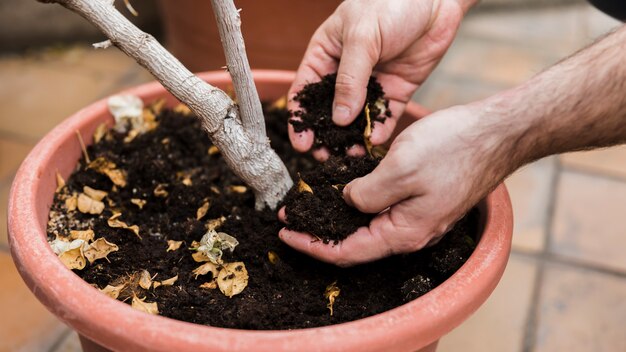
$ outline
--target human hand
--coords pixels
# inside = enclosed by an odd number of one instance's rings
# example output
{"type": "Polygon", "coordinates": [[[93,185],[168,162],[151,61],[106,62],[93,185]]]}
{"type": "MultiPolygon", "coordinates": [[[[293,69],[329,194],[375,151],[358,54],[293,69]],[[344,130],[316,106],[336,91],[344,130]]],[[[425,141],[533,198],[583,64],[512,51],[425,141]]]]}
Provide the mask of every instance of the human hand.
{"type": "MultiPolygon", "coordinates": [[[[349,204],[366,213],[379,213],[371,222],[369,227],[362,227],[337,245],[325,244],[312,236],[283,229],[279,233],[280,238],[290,246],[320,260],[342,266],[349,266],[373,260],[394,254],[413,252],[436,242],[474,205],[522,163],[515,155],[520,155],[516,150],[515,137],[522,134],[517,127],[503,124],[501,119],[491,115],[477,104],[450,108],[430,115],[412,124],[395,139],[387,155],[373,172],[348,184],[344,190],[344,198],[349,204]]],[[[284,222],[284,210],[278,214],[284,222]]]]}
{"type": "MultiPolygon", "coordinates": [[[[333,107],[333,121],[340,126],[349,125],[363,108],[368,80],[374,70],[379,81],[385,90],[393,117],[382,124],[377,122],[370,139],[373,145],[383,144],[391,135],[397,120],[404,110],[405,106],[415,91],[425,80],[437,64],[450,45],[464,13],[476,1],[472,0],[346,0],[337,9],[316,31],[310,42],[289,92],[288,108],[293,111],[300,109],[292,97],[308,83],[318,81],[326,74],[337,72],[336,92],[333,107]]],[[[307,151],[313,146],[314,136],[311,130],[295,133],[290,123],[289,136],[294,148],[301,152],[307,151]]],[[[329,156],[326,150],[313,151],[316,158],[324,160],[329,156]]]]}

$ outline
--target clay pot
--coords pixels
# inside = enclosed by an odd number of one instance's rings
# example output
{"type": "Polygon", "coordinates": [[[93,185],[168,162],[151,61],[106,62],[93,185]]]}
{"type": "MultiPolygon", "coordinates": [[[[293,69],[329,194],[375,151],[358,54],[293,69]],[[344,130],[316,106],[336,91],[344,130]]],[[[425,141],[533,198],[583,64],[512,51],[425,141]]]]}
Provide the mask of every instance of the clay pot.
{"type": "MultiPolygon", "coordinates": [[[[113,122],[107,108],[106,100],[101,100],[74,114],[49,133],[39,142],[20,167],[11,190],[8,213],[9,241],[14,261],[26,284],[42,303],[61,320],[80,334],[85,350],[92,351],[120,350],[129,351],[330,351],[397,351],[434,350],[438,339],[450,331],[471,315],[488,297],[501,277],[509,256],[512,231],[512,209],[506,188],[502,184],[482,202],[482,232],[475,251],[468,260],[452,277],[430,292],[411,302],[381,314],[347,323],[324,327],[283,331],[249,331],[219,328],[193,324],[143,313],[133,309],[127,304],[109,298],[64,267],[50,248],[45,233],[48,213],[56,186],[54,174],[58,171],[65,179],[72,173],[81,153],[75,131],[79,131],[86,143],[91,143],[94,130],[102,121],[113,122]]],[[[255,71],[254,75],[262,100],[274,100],[285,94],[294,76],[294,72],[276,71],[255,71]]],[[[172,106],[177,101],[155,81],[124,92],[137,95],[147,101],[165,97],[172,106]]],[[[204,79],[223,88],[231,83],[225,72],[210,72],[199,75],[204,79]]],[[[418,118],[427,112],[412,102],[408,107],[407,117],[418,118]]]]}
{"type": "MultiPolygon", "coordinates": [[[[325,19],[332,14],[341,1],[334,0],[301,1],[283,0],[236,0],[236,6],[241,9],[242,31],[251,67],[258,69],[273,69],[294,70],[298,67],[310,39],[314,32],[325,19]]],[[[218,70],[226,64],[218,30],[209,0],[161,0],[160,4],[166,39],[168,49],[191,71],[218,70]]]]}

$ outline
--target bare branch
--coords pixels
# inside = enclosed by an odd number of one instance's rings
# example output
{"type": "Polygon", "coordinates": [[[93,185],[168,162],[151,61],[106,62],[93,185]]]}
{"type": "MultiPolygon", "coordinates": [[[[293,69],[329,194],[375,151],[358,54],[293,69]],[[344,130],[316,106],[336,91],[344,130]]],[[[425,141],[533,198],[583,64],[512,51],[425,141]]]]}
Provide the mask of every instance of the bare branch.
{"type": "MultiPolygon", "coordinates": [[[[201,80],[189,71],[150,35],[141,31],[116,10],[110,1],[94,0],[55,0],[61,5],[79,14],[93,24],[107,36],[113,44],[148,70],[172,94],[187,105],[201,120],[213,143],[218,147],[229,166],[239,177],[255,191],[257,209],[267,204],[273,209],[286,193],[293,183],[283,163],[266,141],[262,143],[255,142],[244,129],[238,115],[238,108],[225,92],[201,80]]],[[[45,2],[54,2],[50,0],[41,0],[45,2]]]]}
{"type": "Polygon", "coordinates": [[[232,77],[240,111],[240,115],[245,129],[254,140],[260,143],[267,143],[263,111],[252,75],[245,49],[245,45],[241,31],[241,21],[239,12],[236,8],[233,0],[212,0],[212,5],[219,31],[226,59],[228,70],[232,77]]]}

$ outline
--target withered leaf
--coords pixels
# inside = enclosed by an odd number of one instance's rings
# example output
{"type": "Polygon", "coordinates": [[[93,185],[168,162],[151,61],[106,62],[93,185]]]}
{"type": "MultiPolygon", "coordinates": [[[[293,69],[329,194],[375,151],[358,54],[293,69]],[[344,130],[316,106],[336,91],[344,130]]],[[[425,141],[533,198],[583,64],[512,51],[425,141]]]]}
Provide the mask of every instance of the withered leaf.
{"type": "Polygon", "coordinates": [[[148,108],[153,112],[158,115],[163,109],[165,107],[166,101],[165,99],[161,98],[149,104],[148,108]]]}
{"type": "Polygon", "coordinates": [[[153,314],[155,315],[159,314],[158,306],[156,302],[152,302],[150,303],[145,301],[146,298],[141,299],[136,296],[133,296],[132,302],[131,304],[132,308],[136,309],[149,314],[153,314]]]}
{"type": "Polygon", "coordinates": [[[232,192],[242,194],[247,192],[247,190],[248,190],[246,186],[238,185],[232,185],[227,188],[232,192]]]}
{"type": "Polygon", "coordinates": [[[65,251],[59,255],[59,258],[64,265],[69,269],[73,269],[82,270],[86,265],[86,259],[83,253],[82,247],[82,246],[65,251]]]}
{"type": "Polygon", "coordinates": [[[271,264],[276,264],[278,262],[279,258],[277,254],[273,251],[269,251],[268,254],[268,260],[269,260],[271,264]]]}
{"type": "Polygon", "coordinates": [[[221,218],[213,219],[209,220],[206,225],[207,230],[214,230],[221,226],[226,220],[227,219],[223,216],[219,217],[221,218]]]}
{"type": "Polygon", "coordinates": [[[270,109],[281,110],[286,108],[287,104],[287,96],[282,96],[282,97],[273,102],[270,106],[270,109]]]}
{"type": "Polygon", "coordinates": [[[72,194],[72,196],[71,196],[66,199],[65,200],[65,207],[66,207],[68,211],[75,211],[77,207],[78,203],[78,199],[76,194],[72,194]]]}
{"type": "Polygon", "coordinates": [[[173,111],[177,113],[179,113],[186,116],[191,114],[191,111],[187,105],[181,103],[174,107],[173,111]]]}
{"type": "MultiPolygon", "coordinates": [[[[210,230],[202,236],[199,245],[196,249],[198,253],[204,254],[204,257],[197,257],[202,259],[205,257],[215,264],[221,264],[222,262],[221,258],[224,250],[229,250],[231,253],[239,243],[236,238],[223,232],[217,232],[214,230],[210,230]]],[[[194,260],[198,261],[195,255],[194,260]]]]}
{"type": "Polygon", "coordinates": [[[200,266],[192,271],[193,274],[195,274],[195,279],[197,279],[197,277],[201,275],[205,275],[210,272],[211,272],[214,278],[216,278],[219,272],[218,267],[216,264],[209,262],[200,266]]]}
{"type": "Polygon", "coordinates": [[[69,237],[73,240],[80,239],[86,242],[86,243],[94,240],[94,235],[95,237],[94,231],[90,229],[86,230],[72,230],[70,231],[70,235],[69,237]]]}
{"type": "Polygon", "coordinates": [[[222,193],[221,192],[218,187],[214,186],[210,186],[210,190],[214,193],[218,195],[222,193]]]}
{"type": "Polygon", "coordinates": [[[213,145],[208,148],[208,155],[212,156],[220,153],[219,148],[217,146],[213,145]]]}
{"type": "Polygon", "coordinates": [[[94,142],[94,143],[98,143],[99,142],[104,138],[108,131],[108,127],[107,127],[106,123],[101,123],[96,129],[93,136],[94,142]]]}
{"type": "Polygon", "coordinates": [[[132,198],[131,201],[131,203],[136,205],[140,208],[138,209],[143,209],[143,208],[147,202],[148,201],[136,198],[132,198]]]}
{"type": "Polygon", "coordinates": [[[153,192],[154,195],[158,197],[163,197],[163,198],[167,197],[169,193],[168,193],[166,189],[167,185],[165,184],[158,184],[155,188],[153,192]]]}
{"type": "Polygon", "coordinates": [[[184,241],[180,241],[168,240],[167,243],[168,243],[168,247],[166,251],[167,252],[174,251],[178,249],[179,249],[183,242],[184,241]]]}
{"type": "Polygon", "coordinates": [[[218,275],[217,283],[221,292],[229,298],[242,292],[248,284],[248,273],[243,262],[236,262],[224,264],[218,275]]]}
{"type": "Polygon", "coordinates": [[[366,122],[366,126],[363,134],[365,146],[369,154],[372,155],[372,144],[370,140],[370,139],[372,132],[372,124],[370,114],[369,104],[366,104],[364,109],[365,113],[366,122]]]}
{"type": "Polygon", "coordinates": [[[100,201],[106,197],[108,193],[100,190],[94,189],[88,186],[84,186],[83,189],[83,193],[90,197],[91,198],[97,201],[100,201]]]}
{"type": "Polygon", "coordinates": [[[334,281],[334,282],[327,286],[324,294],[325,298],[329,300],[327,307],[330,311],[330,314],[332,317],[333,313],[333,307],[336,297],[340,295],[340,290],[338,286],[337,285],[337,281],[334,281]]]}
{"type": "Polygon", "coordinates": [[[119,250],[118,246],[114,244],[109,242],[104,238],[99,238],[85,248],[84,252],[84,256],[88,259],[91,264],[96,260],[103,258],[107,258],[108,254],[119,250]]]}
{"type": "Polygon", "coordinates": [[[141,287],[147,290],[152,286],[152,280],[150,274],[147,270],[143,269],[140,273],[139,281],[138,282],[140,287],[141,287]]]}
{"type": "Polygon", "coordinates": [[[217,288],[217,284],[215,280],[213,281],[207,282],[200,285],[199,287],[205,289],[213,289],[217,288]]]}
{"type": "Polygon", "coordinates": [[[126,187],[126,174],[121,170],[116,169],[116,164],[109,160],[104,157],[98,157],[87,165],[87,169],[92,169],[97,172],[107,176],[115,185],[122,187],[126,187]]]}
{"type": "Polygon", "coordinates": [[[301,178],[300,178],[298,182],[298,192],[303,193],[309,193],[313,194],[313,191],[311,187],[301,178]]]}
{"type": "Polygon", "coordinates": [[[114,299],[118,298],[120,293],[125,286],[126,285],[122,283],[122,284],[116,286],[108,285],[104,288],[99,290],[101,291],[101,292],[114,299]]]}
{"type": "Polygon", "coordinates": [[[55,191],[57,193],[61,191],[65,185],[66,184],[65,181],[58,171],[56,173],[56,179],[57,187],[55,191]]]}
{"type": "Polygon", "coordinates": [[[120,220],[119,219],[119,218],[122,214],[118,212],[114,212],[112,216],[109,218],[107,222],[110,227],[115,228],[121,228],[131,230],[139,239],[143,239],[142,238],[139,233],[139,229],[138,225],[134,225],[130,226],[128,225],[124,222],[120,220]]]}
{"type": "Polygon", "coordinates": [[[177,275],[173,277],[172,278],[160,281],[155,281],[153,285],[154,288],[156,288],[160,286],[172,286],[178,279],[178,275],[177,275]]]}
{"type": "Polygon", "coordinates": [[[203,218],[207,213],[209,209],[210,205],[209,201],[205,201],[200,208],[197,209],[197,212],[196,216],[197,220],[199,220],[203,218]]]}
{"type": "Polygon", "coordinates": [[[202,252],[195,252],[192,254],[192,258],[197,262],[207,262],[211,260],[211,259],[202,252]]]}
{"type": "Polygon", "coordinates": [[[99,214],[103,211],[105,206],[103,202],[95,200],[83,193],[78,196],[77,202],[77,206],[79,211],[83,213],[90,214],[99,214]]]}

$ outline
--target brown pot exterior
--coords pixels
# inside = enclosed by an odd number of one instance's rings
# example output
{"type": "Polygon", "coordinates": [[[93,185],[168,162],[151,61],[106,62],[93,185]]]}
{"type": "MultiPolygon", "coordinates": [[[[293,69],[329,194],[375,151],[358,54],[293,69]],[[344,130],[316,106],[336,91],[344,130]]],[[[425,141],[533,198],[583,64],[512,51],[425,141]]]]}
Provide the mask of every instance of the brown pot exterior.
{"type": "MultiPolygon", "coordinates": [[[[65,268],[50,248],[45,233],[48,213],[56,186],[54,174],[58,171],[65,179],[71,174],[81,153],[75,132],[79,130],[86,143],[91,143],[94,130],[102,121],[113,122],[104,99],[78,112],[56,127],[39,142],[21,165],[11,189],[8,212],[9,242],[14,261],[21,275],[31,290],[46,307],[60,319],[98,347],[119,351],[357,351],[414,351],[426,347],[433,350],[437,340],[457,326],[476,310],[492,292],[504,271],[510,250],[512,230],[512,210],[507,191],[502,184],[482,202],[484,229],[476,249],[466,263],[448,280],[427,294],[411,302],[381,314],[351,322],[324,327],[283,331],[250,331],[203,326],[146,314],[133,309],[129,305],[109,298],[65,268]]],[[[294,72],[276,71],[255,71],[254,75],[260,96],[265,100],[274,100],[284,95],[294,77],[294,72]]],[[[164,96],[171,106],[177,101],[155,81],[124,92],[137,95],[147,102],[164,96]]],[[[231,81],[225,72],[208,72],[199,76],[219,87],[227,87],[231,81]]],[[[411,102],[406,114],[415,119],[426,114],[423,108],[411,102]]]]}
{"type": "MultiPolygon", "coordinates": [[[[297,1],[291,0],[236,0],[236,6],[241,9],[242,31],[251,68],[260,69],[272,69],[293,70],[297,69],[310,39],[314,32],[325,19],[332,14],[341,1],[335,0],[297,1]]],[[[226,64],[210,0],[161,0],[160,4],[168,49],[192,71],[218,70],[226,64]]]]}

